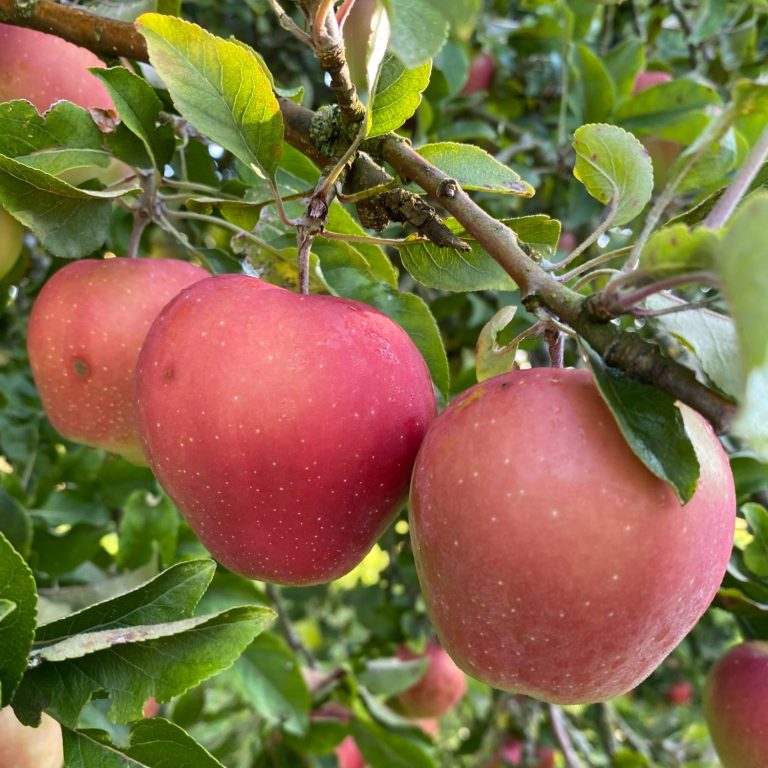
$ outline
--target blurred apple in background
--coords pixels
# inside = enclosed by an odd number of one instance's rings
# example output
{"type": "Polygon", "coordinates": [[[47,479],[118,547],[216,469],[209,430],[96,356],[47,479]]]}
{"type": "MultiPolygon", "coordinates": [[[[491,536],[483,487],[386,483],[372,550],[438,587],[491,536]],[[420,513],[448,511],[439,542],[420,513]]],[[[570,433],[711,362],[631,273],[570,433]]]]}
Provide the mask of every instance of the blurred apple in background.
{"type": "Polygon", "coordinates": [[[670,686],[667,691],[667,697],[670,703],[677,706],[685,706],[690,704],[693,699],[693,685],[687,681],[678,681],[670,686]]]}
{"type": "Polygon", "coordinates": [[[704,712],[713,743],[724,768],[766,768],[768,764],[768,642],[753,641],[734,646],[714,664],[709,673],[704,694],[704,712]]]}
{"type": "Polygon", "coordinates": [[[396,707],[406,716],[412,718],[436,718],[441,716],[454,706],[464,695],[467,689],[466,677],[440,645],[434,642],[428,642],[423,655],[416,654],[406,647],[399,648],[397,654],[400,659],[406,660],[426,658],[428,665],[423,675],[417,683],[395,697],[396,707]]]}
{"type": "Polygon", "coordinates": [[[61,729],[59,723],[43,712],[40,725],[36,728],[24,726],[19,722],[10,706],[0,709],[0,768],[61,768],[63,764],[63,749],[61,729]]]}
{"type": "MultiPolygon", "coordinates": [[[[654,176],[654,183],[657,188],[663,187],[669,179],[669,172],[684,146],[676,142],[648,135],[639,136],[641,142],[645,147],[653,164],[654,176]]],[[[633,94],[637,94],[647,89],[673,81],[672,75],[663,71],[641,71],[636,77],[633,89],[633,94]]]]}
{"type": "Polygon", "coordinates": [[[482,51],[475,54],[471,59],[469,68],[467,78],[460,92],[460,96],[468,96],[477,93],[485,92],[489,91],[492,87],[496,71],[496,63],[494,57],[488,52],[482,51]]]}
{"type": "Polygon", "coordinates": [[[0,208],[0,280],[2,280],[13,268],[21,252],[23,237],[23,229],[22,225],[2,208],[0,208]]]}

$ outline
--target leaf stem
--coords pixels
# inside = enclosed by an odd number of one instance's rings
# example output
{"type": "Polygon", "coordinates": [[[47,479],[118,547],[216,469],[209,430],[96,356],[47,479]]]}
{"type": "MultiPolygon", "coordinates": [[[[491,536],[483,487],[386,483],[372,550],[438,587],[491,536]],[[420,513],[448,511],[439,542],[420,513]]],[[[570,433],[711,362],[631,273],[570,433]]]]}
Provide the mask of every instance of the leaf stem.
{"type": "Polygon", "coordinates": [[[739,202],[747,192],[756,175],[768,158],[768,125],[767,125],[741,169],[705,219],[702,225],[714,229],[718,229],[726,223],[735,210],[739,202]]]}

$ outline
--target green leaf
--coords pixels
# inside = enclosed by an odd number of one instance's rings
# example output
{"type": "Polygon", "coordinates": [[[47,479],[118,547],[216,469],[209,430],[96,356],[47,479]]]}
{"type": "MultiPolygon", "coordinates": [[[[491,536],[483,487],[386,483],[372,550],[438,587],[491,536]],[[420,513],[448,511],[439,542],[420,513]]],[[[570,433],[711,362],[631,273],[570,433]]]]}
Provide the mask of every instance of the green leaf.
{"type": "Polygon", "coordinates": [[[429,662],[426,658],[405,660],[395,657],[374,659],[368,661],[365,668],[358,676],[359,682],[374,694],[386,697],[392,696],[409,688],[415,684],[423,677],[429,662]]]}
{"type": "Polygon", "coordinates": [[[0,154],[0,204],[36,235],[44,248],[60,258],[80,258],[98,249],[107,239],[113,198],[123,195],[126,191],[92,191],[80,190],[55,177],[0,154]]]}
{"type": "Polygon", "coordinates": [[[216,566],[211,560],[195,560],[174,565],[146,584],[122,595],[84,609],[67,617],[39,627],[35,639],[37,644],[55,642],[74,635],[97,630],[118,629],[189,617],[192,613],[212,579],[216,566]]]}
{"type": "Polygon", "coordinates": [[[718,233],[704,227],[691,228],[681,222],[659,230],[653,234],[642,250],[640,266],[654,273],[679,273],[684,274],[691,271],[708,270],[712,268],[722,247],[718,233]]]}
{"type": "MultiPolygon", "coordinates": [[[[447,291],[514,290],[516,286],[512,279],[504,270],[478,243],[467,236],[461,225],[453,219],[447,219],[445,224],[472,247],[469,252],[459,252],[452,249],[439,247],[428,241],[414,238],[412,243],[400,248],[400,254],[404,266],[413,277],[425,286],[447,291]]],[[[543,215],[535,215],[502,221],[516,233],[519,239],[536,251],[543,250],[545,255],[553,253],[560,235],[560,222],[543,215]]]]}
{"type": "Polygon", "coordinates": [[[30,102],[21,100],[0,103],[0,153],[12,157],[27,155],[46,149],[57,147],[62,148],[99,150],[103,148],[103,137],[88,111],[68,102],[58,102],[42,117],[30,102]]]}
{"type": "Polygon", "coordinates": [[[765,223],[768,219],[768,193],[759,191],[746,200],[732,218],[724,235],[717,267],[736,328],[741,356],[742,398],[739,413],[733,425],[734,432],[748,442],[762,460],[768,459],[768,301],[768,271],[764,268],[768,260],[768,239],[765,235],[765,223]]]}
{"type": "Polygon", "coordinates": [[[629,97],[618,109],[615,114],[616,121],[625,129],[639,135],[651,134],[670,141],[676,141],[685,145],[693,143],[709,121],[707,109],[712,106],[721,104],[721,100],[717,92],[713,87],[688,79],[679,79],[651,87],[629,97]]]}
{"type": "Polygon", "coordinates": [[[124,747],[111,743],[108,734],[102,731],[75,731],[66,727],[62,729],[66,768],[224,768],[224,766],[180,727],[162,718],[139,721],[130,727],[130,746],[124,747]]]}
{"type": "Polygon", "coordinates": [[[497,341],[498,334],[505,329],[514,318],[516,311],[516,306],[505,306],[494,315],[484,326],[479,334],[476,346],[476,373],[477,381],[481,382],[489,378],[512,370],[517,352],[517,344],[500,346],[497,341]]]}
{"type": "Polygon", "coordinates": [[[671,485],[681,502],[686,504],[694,494],[698,480],[700,469],[696,453],[686,432],[681,413],[675,403],[674,397],[659,389],[631,378],[621,370],[608,367],[584,340],[580,340],[600,393],[614,417],[630,448],[653,474],[671,485]]]}
{"type": "Polygon", "coordinates": [[[626,97],[632,94],[636,77],[645,65],[645,50],[642,40],[632,36],[610,50],[605,57],[604,62],[616,88],[617,94],[621,97],[626,97]]]}
{"type": "Polygon", "coordinates": [[[163,79],[179,112],[202,133],[229,151],[250,168],[274,178],[282,147],[283,125],[278,103],[260,63],[248,48],[216,37],[196,25],[173,17],[146,13],[139,18],[138,27],[146,39],[151,63],[163,79]]]}
{"type": "Polygon", "coordinates": [[[136,491],[126,500],[119,528],[119,547],[117,557],[117,567],[123,569],[134,569],[150,561],[158,548],[163,563],[172,561],[175,551],[180,520],[178,512],[169,498],[164,495],[157,496],[144,491],[136,491]]]}
{"type": "Polygon", "coordinates": [[[535,190],[514,171],[500,163],[481,147],[453,142],[440,142],[423,146],[418,149],[418,153],[445,173],[453,178],[465,189],[529,197],[533,196],[535,190]]]}
{"type": "Polygon", "coordinates": [[[427,304],[419,297],[412,293],[400,291],[380,282],[374,282],[364,272],[346,265],[342,261],[337,265],[330,265],[326,262],[323,267],[323,274],[327,283],[336,294],[361,301],[377,308],[401,326],[409,335],[423,356],[435,384],[446,397],[449,391],[450,379],[447,357],[438,326],[427,304]]]}
{"type": "Polygon", "coordinates": [[[573,55],[573,63],[578,75],[576,83],[581,99],[582,122],[598,122],[606,119],[612,112],[615,99],[615,86],[602,60],[586,44],[578,43],[574,46],[573,55]]]}
{"type": "Polygon", "coordinates": [[[29,555],[33,531],[32,522],[24,506],[7,492],[4,488],[0,487],[0,533],[4,534],[12,546],[25,558],[29,555]]]}
{"type": "Polygon", "coordinates": [[[436,768],[437,764],[427,746],[400,733],[385,729],[372,720],[353,719],[351,732],[367,764],[372,768],[436,768]]]}
{"type": "Polygon", "coordinates": [[[14,159],[30,167],[35,168],[51,175],[59,175],[72,170],[79,169],[92,168],[95,175],[100,168],[107,168],[112,158],[110,154],[102,150],[82,149],[55,148],[42,150],[26,155],[19,155],[14,159]]]}
{"type": "Polygon", "coordinates": [[[653,188],[653,174],[652,165],[646,151],[633,135],[615,126],[603,124],[593,124],[580,127],[575,133],[573,144],[577,157],[573,175],[583,183],[590,195],[605,205],[613,201],[617,208],[611,225],[616,226],[627,223],[636,217],[651,199],[653,188]]]}
{"type": "Polygon", "coordinates": [[[743,553],[745,566],[756,575],[763,578],[768,577],[768,511],[762,505],[754,503],[747,503],[741,509],[755,538],[748,544],[743,553]]]}
{"type": "Polygon", "coordinates": [[[117,630],[73,636],[45,649],[35,657],[40,662],[26,673],[13,703],[21,720],[26,723],[34,721],[40,702],[45,702],[49,712],[66,725],[74,727],[85,704],[96,694],[104,691],[112,700],[109,716],[114,722],[123,723],[139,719],[146,699],[153,695],[158,701],[168,701],[230,666],[253,640],[274,618],[274,612],[267,607],[245,606],[220,613],[170,623],[130,627],[121,632],[117,630]]]}
{"type": "Polygon", "coordinates": [[[104,84],[117,109],[124,124],[140,139],[155,167],[162,170],[165,164],[170,162],[174,148],[174,136],[171,124],[155,126],[163,104],[145,79],[139,77],[123,67],[91,68],[90,72],[104,84]]]}
{"type": "Polygon", "coordinates": [[[309,724],[310,695],[295,655],[285,641],[278,635],[268,632],[261,635],[253,642],[228,673],[228,679],[242,691],[245,697],[253,707],[267,722],[281,726],[286,732],[300,736],[306,732],[309,724]]]}
{"type": "MultiPolygon", "coordinates": [[[[354,249],[361,254],[365,261],[372,276],[396,288],[397,286],[398,272],[382,248],[375,243],[354,242],[354,249]]],[[[366,236],[366,232],[351,215],[338,201],[334,200],[329,208],[327,229],[331,231],[362,237],[366,236]]]]}
{"type": "Polygon", "coordinates": [[[82,609],[115,597],[142,585],[157,575],[158,569],[156,562],[152,562],[137,570],[111,577],[100,579],[96,582],[40,589],[38,595],[38,624],[43,625],[51,623],[82,609]]]}
{"type": "Polygon", "coordinates": [[[447,38],[449,24],[442,11],[437,9],[429,0],[383,0],[390,18],[391,28],[391,49],[408,68],[415,68],[434,58],[441,49],[447,38]]]}
{"type": "Polygon", "coordinates": [[[3,621],[11,614],[15,611],[17,607],[16,603],[8,599],[0,598],[0,625],[2,625],[3,621]]]}
{"type": "MultiPolygon", "coordinates": [[[[660,315],[649,320],[652,326],[678,339],[694,356],[694,363],[687,366],[695,369],[703,383],[711,382],[727,395],[735,398],[741,393],[741,381],[735,325],[731,318],[708,309],[697,309],[690,311],[682,311],[660,315]]],[[[654,310],[661,310],[682,306],[687,302],[672,295],[659,293],[646,298],[646,308],[654,310]]]]}
{"type": "MultiPolygon", "coordinates": [[[[710,142],[708,149],[693,165],[687,172],[677,188],[679,192],[690,191],[721,182],[734,167],[736,163],[738,150],[736,140],[736,133],[730,129],[721,140],[710,142]]],[[[677,157],[670,172],[671,177],[676,177],[692,154],[698,151],[700,142],[695,142],[677,157]]],[[[702,143],[708,140],[708,134],[704,133],[701,138],[702,143]]]]}
{"type": "Polygon", "coordinates": [[[368,138],[385,134],[398,129],[413,115],[421,102],[422,94],[429,83],[432,65],[430,60],[417,67],[408,70],[396,57],[390,56],[384,62],[380,73],[371,113],[371,126],[367,134],[368,138]]]}
{"type": "Polygon", "coordinates": [[[36,610],[37,596],[34,579],[31,571],[22,557],[12,546],[6,537],[0,532],[0,597],[6,604],[13,603],[15,608],[0,621],[0,705],[4,707],[12,700],[27,667],[28,654],[32,645],[36,621],[36,610]]]}

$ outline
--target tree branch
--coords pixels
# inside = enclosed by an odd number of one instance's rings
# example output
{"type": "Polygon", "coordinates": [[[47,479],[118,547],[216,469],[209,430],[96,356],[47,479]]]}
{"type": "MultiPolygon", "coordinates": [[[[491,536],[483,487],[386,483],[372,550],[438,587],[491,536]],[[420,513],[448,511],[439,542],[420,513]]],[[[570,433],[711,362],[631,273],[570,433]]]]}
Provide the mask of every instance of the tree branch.
{"type": "MultiPolygon", "coordinates": [[[[526,254],[512,230],[485,212],[449,177],[424,159],[406,142],[392,134],[376,142],[379,155],[394,168],[401,177],[413,180],[462,224],[465,229],[513,278],[530,304],[542,307],[571,327],[588,342],[608,364],[619,368],[639,379],[658,386],[702,413],[720,433],[726,431],[735,414],[735,404],[698,382],[690,370],[662,354],[658,347],[634,333],[628,333],[594,315],[592,302],[557,281],[526,254]]],[[[147,53],[143,38],[132,24],[103,18],[48,0],[40,0],[29,14],[22,13],[12,0],[0,0],[0,21],[48,32],[107,56],[122,56],[146,62],[147,53]]],[[[309,139],[309,128],[314,112],[285,99],[279,99],[287,141],[322,167],[332,160],[320,154],[309,139]]],[[[382,183],[389,179],[388,174],[371,161],[362,161],[374,166],[370,176],[382,183]]]]}
{"type": "Polygon", "coordinates": [[[21,10],[16,0],[0,0],[0,21],[56,35],[105,57],[125,57],[139,61],[148,62],[145,40],[132,24],[117,21],[95,15],[71,6],[61,4],[52,0],[39,0],[28,9],[21,10]]]}

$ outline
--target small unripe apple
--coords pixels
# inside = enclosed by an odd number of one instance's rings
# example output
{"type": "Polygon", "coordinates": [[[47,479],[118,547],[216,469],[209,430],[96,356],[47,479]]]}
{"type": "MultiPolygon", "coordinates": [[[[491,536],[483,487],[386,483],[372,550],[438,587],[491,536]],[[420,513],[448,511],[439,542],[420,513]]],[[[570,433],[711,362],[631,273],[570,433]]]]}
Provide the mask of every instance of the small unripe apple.
{"type": "Polygon", "coordinates": [[[440,645],[434,642],[428,642],[423,655],[416,655],[406,647],[399,648],[397,653],[398,657],[405,660],[425,658],[428,664],[424,673],[417,683],[396,696],[396,706],[403,714],[411,718],[436,718],[441,716],[454,706],[466,693],[467,683],[464,674],[440,645]]]}
{"type": "Polygon", "coordinates": [[[100,108],[114,111],[114,105],[104,86],[87,69],[91,67],[104,67],[103,62],[91,52],[53,35],[12,25],[0,24],[0,102],[23,98],[29,101],[41,112],[47,111],[56,100],[69,100],[85,108],[100,108]]]}
{"type": "Polygon", "coordinates": [[[23,228],[21,224],[4,209],[0,206],[0,281],[11,271],[21,253],[23,236],[23,228]]]}
{"type": "Polygon", "coordinates": [[[61,727],[57,721],[43,712],[40,725],[35,728],[22,725],[16,717],[11,707],[0,708],[0,765],[4,768],[61,768],[63,764],[63,749],[61,727]]]}
{"type": "Polygon", "coordinates": [[[33,306],[30,316],[27,342],[32,373],[46,413],[55,429],[70,440],[117,453],[136,463],[145,463],[134,422],[134,374],[139,351],[151,324],[165,305],[185,287],[210,275],[204,269],[182,261],[115,258],[72,262],[61,269],[44,285],[33,306]]]}
{"type": "Polygon", "coordinates": [[[768,763],[768,642],[754,641],[741,644],[731,649],[714,664],[709,673],[704,694],[704,712],[713,743],[724,768],[764,768],[768,763]]]}
{"type": "Polygon", "coordinates": [[[676,706],[687,706],[693,701],[693,685],[688,681],[683,680],[674,683],[667,689],[667,698],[670,703],[676,706]]]}
{"type": "Polygon", "coordinates": [[[630,690],[651,672],[695,624],[710,603],[722,579],[731,550],[735,520],[735,492],[727,458],[710,426],[690,408],[679,406],[702,469],[695,496],[683,507],[670,487],[652,474],[631,451],[587,370],[530,369],[501,375],[474,386],[451,404],[433,423],[418,455],[412,483],[411,534],[418,573],[426,604],[442,645],[465,672],[495,687],[556,703],[581,703],[605,700],[630,690]]]}
{"type": "Polygon", "coordinates": [[[492,86],[496,70],[496,63],[494,57],[489,53],[484,51],[475,54],[471,60],[466,81],[460,92],[460,96],[468,96],[475,93],[488,91],[492,86]]]}
{"type": "Polygon", "coordinates": [[[243,275],[221,275],[190,286],[165,308],[148,333],[137,367],[137,414],[143,445],[151,468],[205,546],[223,565],[247,577],[287,584],[323,583],[342,576],[360,562],[404,502],[415,455],[435,412],[434,390],[423,358],[404,330],[377,310],[355,301],[323,295],[302,296],[243,275]]]}

